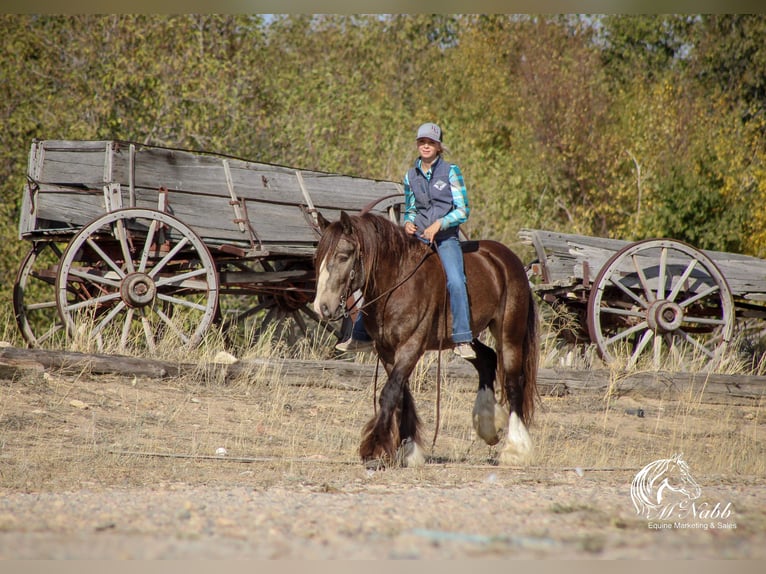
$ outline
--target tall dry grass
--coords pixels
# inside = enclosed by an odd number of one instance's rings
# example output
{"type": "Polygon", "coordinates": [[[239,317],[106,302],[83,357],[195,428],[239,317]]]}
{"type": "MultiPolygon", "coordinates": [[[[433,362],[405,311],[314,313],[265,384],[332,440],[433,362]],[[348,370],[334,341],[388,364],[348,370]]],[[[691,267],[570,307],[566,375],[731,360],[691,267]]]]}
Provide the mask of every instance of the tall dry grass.
{"type": "MultiPolygon", "coordinates": [[[[109,466],[114,476],[130,481],[130,469],[139,466],[150,472],[160,472],[134,453],[181,454],[185,456],[213,456],[219,447],[227,449],[227,456],[267,459],[277,481],[286,476],[322,478],[322,473],[359,472],[357,450],[362,426],[374,412],[373,381],[365,376],[346,382],[363,390],[343,390],[330,375],[309,374],[302,381],[261,366],[232,382],[203,367],[228,351],[224,332],[212,332],[193,352],[169,345],[158,358],[200,364],[200,372],[172,381],[95,381],[88,373],[70,374],[31,372],[0,385],[0,446],[23,453],[22,462],[3,474],[3,482],[15,484],[52,480],[56,472],[75,473],[72,462],[109,466]],[[72,407],[71,400],[80,400],[91,408],[72,407]],[[316,466],[305,464],[309,459],[327,464],[316,466]]],[[[542,468],[640,468],[649,462],[681,452],[700,474],[766,476],[763,400],[743,405],[715,405],[703,403],[700,394],[662,398],[602,396],[594,392],[559,397],[542,396],[530,431],[536,450],[532,466],[542,468]]],[[[470,422],[477,381],[458,380],[451,375],[452,353],[428,353],[423,357],[412,376],[411,386],[424,426],[424,441],[433,461],[489,468],[497,451],[476,438],[470,422]],[[441,397],[437,422],[436,383],[431,374],[437,360],[442,360],[441,397]],[[438,434],[434,449],[429,450],[438,424],[438,434]]],[[[237,359],[298,357],[305,360],[328,359],[333,341],[320,330],[289,351],[274,327],[237,355],[237,359]]],[[[562,347],[544,324],[541,367],[555,367],[573,349],[562,347]]],[[[200,467],[173,460],[171,470],[179,480],[194,479],[191,473],[200,467]]],[[[588,349],[577,355],[574,368],[593,368],[588,349]]],[[[2,326],[4,339],[19,345],[7,317],[2,326]]],[[[365,354],[342,359],[374,365],[375,355],[365,354]]],[[[382,387],[385,375],[381,368],[377,389],[382,387]]]]}

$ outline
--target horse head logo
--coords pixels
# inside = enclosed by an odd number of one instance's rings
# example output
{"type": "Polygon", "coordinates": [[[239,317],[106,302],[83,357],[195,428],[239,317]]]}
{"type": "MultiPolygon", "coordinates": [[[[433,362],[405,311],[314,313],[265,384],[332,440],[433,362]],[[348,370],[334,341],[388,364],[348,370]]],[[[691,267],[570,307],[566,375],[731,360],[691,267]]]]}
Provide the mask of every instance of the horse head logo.
{"type": "Polygon", "coordinates": [[[670,518],[676,509],[682,510],[701,495],[701,489],[689,472],[689,467],[680,454],[676,454],[672,458],[658,460],[646,465],[634,478],[631,487],[631,497],[637,514],[648,519],[659,518],[670,518]]]}

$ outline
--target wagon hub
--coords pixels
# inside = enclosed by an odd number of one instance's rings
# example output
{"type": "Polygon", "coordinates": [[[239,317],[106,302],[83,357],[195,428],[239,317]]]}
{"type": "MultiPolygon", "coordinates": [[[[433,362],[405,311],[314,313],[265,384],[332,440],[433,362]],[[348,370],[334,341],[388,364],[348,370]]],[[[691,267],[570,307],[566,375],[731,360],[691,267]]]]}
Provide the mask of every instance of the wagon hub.
{"type": "Polygon", "coordinates": [[[664,300],[658,300],[651,304],[647,312],[647,320],[651,329],[661,333],[666,333],[675,331],[680,327],[683,321],[684,317],[683,309],[675,302],[664,300]]]}
{"type": "Polygon", "coordinates": [[[143,307],[150,304],[154,300],[157,290],[153,279],[144,273],[133,273],[126,276],[122,282],[120,288],[120,294],[123,301],[130,307],[136,308],[143,307]]]}

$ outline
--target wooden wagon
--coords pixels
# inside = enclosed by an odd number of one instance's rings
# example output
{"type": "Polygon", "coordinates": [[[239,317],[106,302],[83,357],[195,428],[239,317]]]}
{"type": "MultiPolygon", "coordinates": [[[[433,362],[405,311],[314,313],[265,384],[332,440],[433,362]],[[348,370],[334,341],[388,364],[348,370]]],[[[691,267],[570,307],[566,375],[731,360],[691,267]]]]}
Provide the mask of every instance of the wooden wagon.
{"type": "Polygon", "coordinates": [[[117,342],[120,349],[135,346],[153,351],[160,343],[195,347],[213,324],[223,326],[226,333],[249,324],[251,338],[270,325],[292,321],[294,336],[306,331],[306,321],[317,320],[309,306],[315,291],[313,258],[320,233],[315,221],[317,210],[329,219],[337,218],[341,210],[355,213],[367,208],[398,220],[403,191],[397,183],[267,164],[216,154],[151,146],[125,141],[71,141],[35,140],[31,146],[19,225],[20,238],[33,244],[17,272],[13,303],[19,329],[30,346],[64,344],[64,337],[83,337],[102,346],[106,340],[117,342]]]}
{"type": "Polygon", "coordinates": [[[636,242],[560,233],[534,229],[523,229],[518,233],[521,241],[534,247],[537,258],[528,265],[528,274],[535,290],[543,300],[561,312],[560,335],[571,342],[588,342],[594,344],[601,358],[609,364],[637,365],[640,360],[650,361],[653,368],[687,367],[694,362],[710,363],[724,356],[726,350],[734,340],[749,331],[760,331],[766,312],[766,260],[739,254],[700,250],[686,243],[671,239],[650,239],[636,242]]]}

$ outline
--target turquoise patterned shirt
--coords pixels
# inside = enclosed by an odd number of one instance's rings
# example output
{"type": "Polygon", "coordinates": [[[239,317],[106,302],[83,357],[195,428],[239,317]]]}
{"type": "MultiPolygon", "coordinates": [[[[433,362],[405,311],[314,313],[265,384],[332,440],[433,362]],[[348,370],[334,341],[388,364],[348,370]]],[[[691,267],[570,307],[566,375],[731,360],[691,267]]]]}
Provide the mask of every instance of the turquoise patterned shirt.
{"type": "MultiPolygon", "coordinates": [[[[450,164],[449,178],[453,202],[453,209],[445,216],[441,219],[441,229],[446,229],[451,227],[455,227],[466,222],[470,213],[470,209],[465,185],[462,173],[459,167],[454,164],[450,164]]],[[[408,173],[405,173],[404,180],[404,188],[405,206],[404,221],[414,222],[416,213],[415,197],[410,188],[408,173]]],[[[423,174],[430,181],[431,175],[431,169],[423,174]]],[[[417,168],[420,169],[421,164],[421,160],[417,159],[417,168]]]]}

